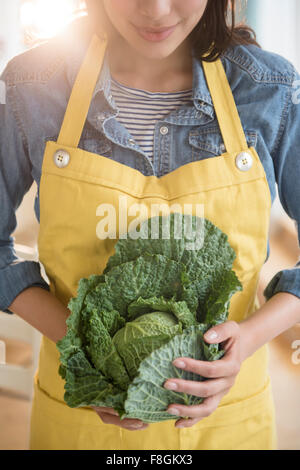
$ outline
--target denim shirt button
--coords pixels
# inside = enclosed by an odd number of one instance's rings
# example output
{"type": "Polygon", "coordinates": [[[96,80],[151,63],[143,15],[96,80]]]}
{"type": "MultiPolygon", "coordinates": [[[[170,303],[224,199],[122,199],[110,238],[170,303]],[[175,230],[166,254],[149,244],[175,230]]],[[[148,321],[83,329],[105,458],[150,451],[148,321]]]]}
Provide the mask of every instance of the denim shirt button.
{"type": "Polygon", "coordinates": [[[136,145],[135,144],[135,140],[130,138],[129,140],[128,138],[128,143],[132,146],[136,145]]]}
{"type": "Polygon", "coordinates": [[[169,134],[167,133],[169,132],[168,127],[164,126],[163,126],[160,128],[160,133],[163,135],[169,134]]]}

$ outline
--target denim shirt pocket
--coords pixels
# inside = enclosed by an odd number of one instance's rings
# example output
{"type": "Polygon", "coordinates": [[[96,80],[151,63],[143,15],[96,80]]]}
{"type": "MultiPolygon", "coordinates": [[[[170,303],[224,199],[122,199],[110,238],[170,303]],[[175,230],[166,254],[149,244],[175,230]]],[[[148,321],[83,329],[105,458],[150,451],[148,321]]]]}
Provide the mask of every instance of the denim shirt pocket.
{"type": "MultiPolygon", "coordinates": [[[[112,158],[112,146],[110,141],[104,136],[99,132],[95,130],[84,129],[81,136],[78,146],[79,148],[88,152],[97,154],[105,157],[112,158]]],[[[58,137],[56,134],[56,136],[52,136],[45,138],[45,143],[48,141],[52,141],[56,142],[58,137]]]]}
{"type": "MultiPolygon", "coordinates": [[[[189,144],[191,151],[191,157],[192,161],[196,161],[221,155],[226,152],[225,146],[219,128],[214,127],[214,128],[190,130],[189,135],[189,144]]],[[[253,130],[244,130],[248,146],[255,148],[257,143],[257,131],[253,130]]]]}
{"type": "Polygon", "coordinates": [[[105,136],[95,129],[91,128],[84,128],[83,132],[80,139],[78,147],[88,152],[94,153],[105,157],[112,158],[112,145],[109,139],[108,140],[105,136]]]}

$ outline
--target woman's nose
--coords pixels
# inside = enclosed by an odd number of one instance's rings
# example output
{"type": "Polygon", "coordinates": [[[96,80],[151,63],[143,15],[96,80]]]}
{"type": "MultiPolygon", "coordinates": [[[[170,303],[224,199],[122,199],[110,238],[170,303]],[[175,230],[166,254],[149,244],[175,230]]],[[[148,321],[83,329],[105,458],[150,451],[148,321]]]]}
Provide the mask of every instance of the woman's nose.
{"type": "MultiPolygon", "coordinates": [[[[161,21],[170,14],[172,7],[172,0],[139,0],[139,12],[143,15],[154,21],[161,21]]],[[[165,26],[163,23],[157,26],[165,26]]],[[[155,23],[151,25],[155,28],[155,23]]]]}

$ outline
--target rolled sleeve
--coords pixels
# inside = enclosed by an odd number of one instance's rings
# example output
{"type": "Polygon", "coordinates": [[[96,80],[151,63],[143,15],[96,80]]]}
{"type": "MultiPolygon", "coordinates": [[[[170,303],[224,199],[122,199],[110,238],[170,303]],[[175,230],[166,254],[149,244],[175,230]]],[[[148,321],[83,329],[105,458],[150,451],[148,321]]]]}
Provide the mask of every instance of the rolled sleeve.
{"type": "Polygon", "coordinates": [[[290,293],[300,298],[300,264],[298,263],[294,268],[282,270],[275,275],[264,290],[264,297],[268,300],[277,293],[281,292],[285,292],[290,293]]]}
{"type": "Polygon", "coordinates": [[[7,313],[12,313],[8,308],[16,297],[27,287],[38,286],[50,290],[48,285],[41,274],[39,262],[25,260],[17,256],[14,247],[14,239],[11,235],[17,227],[16,212],[22,201],[24,196],[29,190],[33,182],[32,167],[28,153],[27,139],[22,124],[21,114],[18,107],[20,102],[17,96],[17,87],[13,85],[8,85],[8,80],[10,64],[9,63],[0,78],[0,310],[7,313]]]}
{"type": "Polygon", "coordinates": [[[0,308],[3,312],[11,314],[12,312],[7,308],[22,291],[30,287],[40,287],[49,291],[49,286],[43,278],[42,279],[39,262],[24,260],[11,264],[6,268],[0,272],[0,281],[1,291],[0,308]]]}
{"type": "MultiPolygon", "coordinates": [[[[292,220],[294,220],[298,234],[298,243],[300,246],[300,131],[300,76],[295,69],[295,79],[292,87],[288,90],[285,110],[283,110],[280,133],[276,147],[272,155],[273,159],[279,198],[285,211],[292,220]]],[[[279,292],[285,292],[290,293],[300,298],[300,262],[299,260],[293,268],[284,269],[275,274],[264,290],[264,295],[267,301],[274,295],[279,292]]]]}

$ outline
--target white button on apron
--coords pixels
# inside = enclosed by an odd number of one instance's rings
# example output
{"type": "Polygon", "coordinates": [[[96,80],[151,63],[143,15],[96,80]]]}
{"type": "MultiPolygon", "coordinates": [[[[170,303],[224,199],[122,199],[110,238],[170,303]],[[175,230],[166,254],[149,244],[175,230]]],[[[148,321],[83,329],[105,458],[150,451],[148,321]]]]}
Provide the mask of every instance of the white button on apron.
{"type": "Polygon", "coordinates": [[[169,132],[168,127],[164,126],[163,126],[160,128],[160,133],[163,135],[169,134],[167,133],[169,132]]]}
{"type": "Polygon", "coordinates": [[[238,169],[242,171],[246,171],[250,170],[253,164],[253,159],[251,154],[247,152],[241,152],[236,158],[236,165],[238,169]]]}
{"type": "Polygon", "coordinates": [[[55,165],[60,168],[63,168],[67,166],[69,162],[70,158],[70,156],[68,152],[64,150],[60,150],[56,151],[53,157],[55,165]]]}

